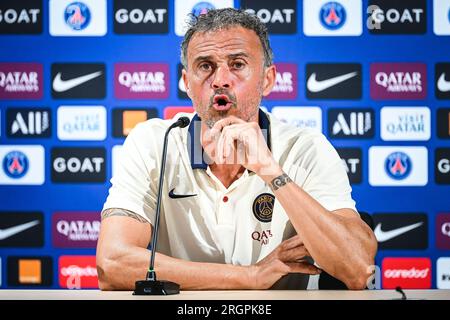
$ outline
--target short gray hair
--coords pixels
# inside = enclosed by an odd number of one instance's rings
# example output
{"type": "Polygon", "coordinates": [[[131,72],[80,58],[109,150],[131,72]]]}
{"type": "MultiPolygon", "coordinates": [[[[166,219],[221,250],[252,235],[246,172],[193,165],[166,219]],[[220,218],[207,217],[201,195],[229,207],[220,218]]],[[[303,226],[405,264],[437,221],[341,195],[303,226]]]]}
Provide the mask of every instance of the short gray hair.
{"type": "Polygon", "coordinates": [[[228,8],[223,9],[209,10],[206,14],[202,14],[197,17],[191,13],[188,23],[188,29],[181,44],[181,61],[185,69],[187,69],[187,49],[190,41],[195,33],[220,30],[235,26],[239,26],[254,31],[259,38],[263,49],[264,57],[264,66],[267,67],[273,65],[273,53],[269,41],[267,28],[259,19],[259,18],[240,9],[228,8]]]}

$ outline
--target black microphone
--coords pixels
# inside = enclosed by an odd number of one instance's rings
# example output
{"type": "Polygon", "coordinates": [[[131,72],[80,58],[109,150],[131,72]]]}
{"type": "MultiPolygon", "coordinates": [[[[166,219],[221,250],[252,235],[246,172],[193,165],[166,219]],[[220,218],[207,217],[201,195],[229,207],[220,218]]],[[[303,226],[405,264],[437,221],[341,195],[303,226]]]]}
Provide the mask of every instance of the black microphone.
{"type": "Polygon", "coordinates": [[[401,296],[401,300],[407,300],[406,294],[404,292],[400,286],[397,286],[395,289],[396,291],[400,293],[402,297],[401,296]]]}
{"type": "Polygon", "coordinates": [[[180,117],[177,121],[172,124],[166,131],[164,138],[160,173],[158,191],[156,205],[155,223],[151,243],[151,256],[149,269],[146,276],[146,280],[139,280],[135,282],[135,290],[132,295],[166,295],[179,294],[180,285],[174,282],[157,280],[156,273],[154,270],[154,264],[159,226],[160,215],[161,197],[164,178],[167,150],[167,143],[170,130],[176,127],[180,127],[183,128],[189,125],[190,121],[189,117],[180,117]]]}

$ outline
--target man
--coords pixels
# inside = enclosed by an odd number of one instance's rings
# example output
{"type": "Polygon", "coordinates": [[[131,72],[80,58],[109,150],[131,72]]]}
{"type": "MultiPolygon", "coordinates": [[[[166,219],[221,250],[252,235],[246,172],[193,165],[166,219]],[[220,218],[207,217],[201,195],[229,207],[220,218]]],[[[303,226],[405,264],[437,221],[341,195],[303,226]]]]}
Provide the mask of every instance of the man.
{"type": "MultiPolygon", "coordinates": [[[[189,127],[173,129],[170,134],[155,267],[159,279],[179,283],[184,290],[215,289],[255,289],[282,288],[296,289],[317,288],[317,279],[322,269],[342,281],[351,289],[365,289],[376,251],[376,240],[371,230],[360,218],[356,210],[347,176],[337,153],[322,135],[283,124],[258,108],[263,97],[269,94],[274,84],[276,74],[266,28],[257,18],[242,11],[228,8],[210,11],[192,22],[182,44],[183,81],[197,113],[188,115],[191,120],[189,127]]],[[[121,160],[102,213],[101,229],[97,251],[99,285],[102,290],[132,290],[136,280],[144,279],[149,265],[150,252],[147,248],[151,238],[164,132],[174,120],[152,119],[137,126],[125,141],[121,160]]]]}

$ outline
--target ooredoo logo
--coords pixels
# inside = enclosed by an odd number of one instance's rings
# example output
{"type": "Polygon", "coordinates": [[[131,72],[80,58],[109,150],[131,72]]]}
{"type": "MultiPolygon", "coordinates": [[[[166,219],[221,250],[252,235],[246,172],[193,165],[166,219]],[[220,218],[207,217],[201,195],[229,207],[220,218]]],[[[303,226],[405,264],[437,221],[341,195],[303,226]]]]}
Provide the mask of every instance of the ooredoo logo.
{"type": "Polygon", "coordinates": [[[431,277],[432,273],[431,266],[431,260],[428,258],[386,258],[382,261],[383,289],[393,289],[399,286],[405,289],[429,289],[431,286],[431,277]]]}
{"type": "Polygon", "coordinates": [[[98,288],[98,279],[96,267],[96,260],[95,256],[61,256],[59,259],[59,283],[60,287],[65,288],[71,289],[94,288],[98,288]]]}

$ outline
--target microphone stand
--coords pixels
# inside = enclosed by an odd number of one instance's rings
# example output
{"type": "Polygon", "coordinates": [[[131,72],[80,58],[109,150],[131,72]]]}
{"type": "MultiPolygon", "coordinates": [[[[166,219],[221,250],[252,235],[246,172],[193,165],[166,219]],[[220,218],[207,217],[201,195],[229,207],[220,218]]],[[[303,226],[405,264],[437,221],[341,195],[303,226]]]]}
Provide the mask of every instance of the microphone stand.
{"type": "Polygon", "coordinates": [[[151,254],[150,265],[145,280],[139,280],[135,282],[135,289],[132,295],[166,295],[179,294],[180,289],[180,285],[171,281],[157,280],[156,274],[154,267],[157,240],[159,228],[160,212],[162,193],[166,160],[168,138],[170,130],[176,127],[186,127],[190,122],[189,118],[185,117],[181,117],[167,129],[164,138],[162,157],[159,181],[155,215],[156,216],[155,221],[151,244],[151,254]]]}

